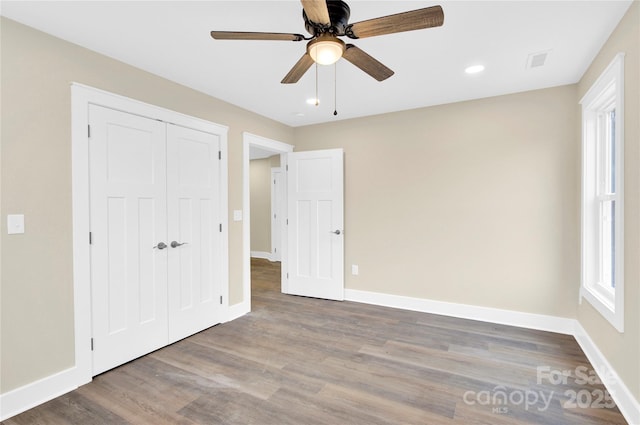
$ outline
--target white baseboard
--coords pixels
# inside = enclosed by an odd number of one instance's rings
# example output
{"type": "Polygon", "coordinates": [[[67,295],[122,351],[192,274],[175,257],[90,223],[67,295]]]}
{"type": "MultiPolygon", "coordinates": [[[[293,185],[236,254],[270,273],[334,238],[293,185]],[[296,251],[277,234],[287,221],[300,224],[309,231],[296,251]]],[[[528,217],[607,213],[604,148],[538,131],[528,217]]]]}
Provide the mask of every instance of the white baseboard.
{"type": "Polygon", "coordinates": [[[574,334],[574,319],[491,308],[409,297],[349,289],[345,289],[345,300],[435,314],[507,325],[566,334],[574,334]]]}
{"type": "Polygon", "coordinates": [[[602,379],[604,384],[612,398],[627,421],[631,425],[640,425],[640,403],[636,400],[629,389],[620,378],[615,370],[604,356],[579,322],[575,320],[575,325],[574,336],[599,377],[602,379]]]}
{"type": "Polygon", "coordinates": [[[270,252],[258,251],[251,251],[250,254],[252,258],[253,258],[268,259],[266,260],[272,261],[272,255],[270,252]]]}
{"type": "Polygon", "coordinates": [[[401,296],[349,289],[345,289],[345,300],[402,309],[482,321],[519,327],[572,335],[577,341],[623,415],[630,425],[640,425],[640,405],[633,395],[578,321],[573,319],[468,305],[401,296]]]}
{"type": "Polygon", "coordinates": [[[75,389],[78,388],[76,368],[72,367],[29,384],[0,395],[0,422],[55,398],[75,389]]]}

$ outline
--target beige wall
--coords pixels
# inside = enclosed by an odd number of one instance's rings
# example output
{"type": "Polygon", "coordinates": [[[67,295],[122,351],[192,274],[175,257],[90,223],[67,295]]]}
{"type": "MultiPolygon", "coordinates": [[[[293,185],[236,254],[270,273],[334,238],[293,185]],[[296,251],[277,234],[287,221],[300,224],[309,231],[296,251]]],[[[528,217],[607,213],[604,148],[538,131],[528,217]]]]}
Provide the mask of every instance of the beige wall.
{"type": "MultiPolygon", "coordinates": [[[[242,209],[242,132],[246,131],[289,143],[293,141],[293,129],[169,81],[2,18],[1,27],[1,47],[2,159],[1,168],[2,218],[11,213],[24,213],[26,218],[26,234],[6,236],[6,222],[2,219],[1,238],[2,249],[1,270],[1,377],[0,389],[2,393],[73,366],[74,362],[72,257],[70,83],[78,82],[215,122],[229,127],[229,210],[242,209]]],[[[242,223],[230,221],[230,302],[235,303],[242,301],[242,223]]]]}
{"type": "Polygon", "coordinates": [[[267,158],[250,161],[250,182],[251,246],[251,251],[267,252],[271,253],[271,160],[267,158]]]}
{"type": "Polygon", "coordinates": [[[640,402],[640,203],[640,65],[640,3],[635,1],[623,19],[578,84],[578,100],[584,95],[618,52],[625,52],[624,133],[625,155],[625,274],[625,333],[618,333],[588,302],[583,301],[578,310],[578,319],[598,347],[640,402]]]}
{"type": "Polygon", "coordinates": [[[556,88],[300,128],[295,130],[296,150],[342,147],[345,153],[345,259],[348,271],[351,264],[359,264],[359,276],[346,275],[346,288],[565,317],[575,317],[579,275],[579,148],[575,85],[556,88]]]}

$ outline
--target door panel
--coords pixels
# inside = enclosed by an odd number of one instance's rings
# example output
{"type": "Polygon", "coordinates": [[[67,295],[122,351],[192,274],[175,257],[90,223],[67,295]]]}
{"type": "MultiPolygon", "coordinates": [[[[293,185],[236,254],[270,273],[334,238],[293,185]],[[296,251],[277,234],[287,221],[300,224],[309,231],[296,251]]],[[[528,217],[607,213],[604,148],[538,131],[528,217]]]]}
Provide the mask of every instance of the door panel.
{"type": "Polygon", "coordinates": [[[167,125],[167,152],[170,159],[167,172],[168,190],[168,230],[171,241],[185,244],[169,250],[169,338],[172,342],[219,323],[218,315],[220,304],[222,266],[220,262],[222,246],[220,229],[219,202],[220,161],[219,156],[220,142],[218,136],[174,125],[167,125]]]}
{"type": "Polygon", "coordinates": [[[92,311],[94,349],[93,354],[94,374],[98,374],[115,366],[145,354],[167,344],[167,250],[154,249],[158,242],[166,241],[166,160],[164,123],[92,105],[89,111],[91,134],[89,143],[90,159],[90,214],[92,238],[91,257],[92,311]]]}
{"type": "Polygon", "coordinates": [[[340,300],[344,299],[344,285],[343,198],[343,151],[339,149],[291,153],[287,155],[288,173],[287,177],[288,193],[288,229],[289,263],[287,293],[322,298],[340,300]]]}

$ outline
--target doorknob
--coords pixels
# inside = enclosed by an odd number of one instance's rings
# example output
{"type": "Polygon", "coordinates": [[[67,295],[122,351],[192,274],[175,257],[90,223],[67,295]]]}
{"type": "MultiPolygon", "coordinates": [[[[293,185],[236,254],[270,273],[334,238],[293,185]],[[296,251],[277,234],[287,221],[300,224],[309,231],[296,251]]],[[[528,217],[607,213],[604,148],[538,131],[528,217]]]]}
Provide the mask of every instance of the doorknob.
{"type": "Polygon", "coordinates": [[[159,242],[156,246],[152,247],[155,249],[156,248],[160,250],[167,248],[167,245],[163,242],[159,242]]]}
{"type": "Polygon", "coordinates": [[[341,231],[339,230],[334,230],[336,231],[331,231],[331,233],[333,233],[337,235],[340,235],[341,233],[341,231]]]}
{"type": "Polygon", "coordinates": [[[172,248],[176,248],[185,244],[189,244],[187,242],[181,243],[180,243],[176,241],[172,241],[170,245],[171,245],[172,248]]]}

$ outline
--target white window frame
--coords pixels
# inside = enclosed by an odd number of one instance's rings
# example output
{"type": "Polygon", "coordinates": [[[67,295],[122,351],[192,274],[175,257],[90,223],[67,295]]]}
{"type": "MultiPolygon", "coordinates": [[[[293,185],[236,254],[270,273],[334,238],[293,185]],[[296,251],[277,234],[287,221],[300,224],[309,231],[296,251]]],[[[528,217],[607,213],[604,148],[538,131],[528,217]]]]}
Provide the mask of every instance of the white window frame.
{"type": "Polygon", "coordinates": [[[618,53],[613,60],[581,100],[582,110],[582,190],[581,213],[581,278],[580,301],[584,298],[620,332],[624,332],[624,95],[624,53],[618,53]],[[601,241],[603,214],[601,210],[603,203],[611,200],[615,203],[613,245],[614,261],[613,268],[615,288],[603,282],[602,264],[606,255],[611,255],[601,241]],[[613,194],[605,190],[602,169],[607,161],[602,156],[602,144],[608,139],[603,128],[604,118],[615,108],[614,123],[615,127],[614,138],[611,142],[615,144],[614,153],[615,168],[613,177],[615,181],[615,190],[613,194]]]}

